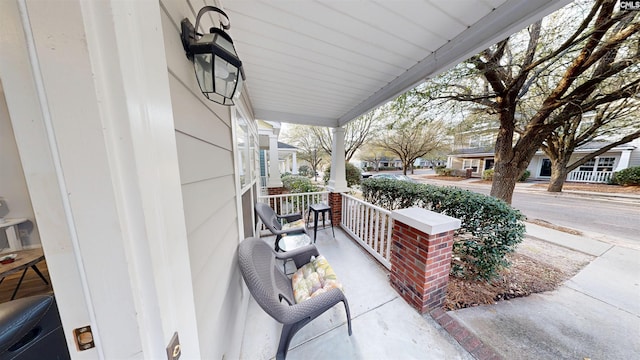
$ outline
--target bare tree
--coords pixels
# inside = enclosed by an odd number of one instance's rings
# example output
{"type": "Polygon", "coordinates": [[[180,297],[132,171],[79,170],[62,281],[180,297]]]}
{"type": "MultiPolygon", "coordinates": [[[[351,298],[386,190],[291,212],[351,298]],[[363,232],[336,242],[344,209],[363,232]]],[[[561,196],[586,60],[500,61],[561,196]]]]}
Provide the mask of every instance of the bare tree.
{"type": "Polygon", "coordinates": [[[576,116],[555,129],[542,145],[542,149],[551,161],[552,172],[548,188],[548,192],[561,192],[568,173],[589,161],[615,147],[629,142],[640,137],[640,105],[636,99],[628,98],[618,102],[605,104],[590,116],[576,116]],[[609,140],[597,149],[572,162],[571,158],[576,148],[591,142],[599,138],[609,140]]]}
{"type": "MultiPolygon", "coordinates": [[[[358,149],[368,140],[376,127],[377,121],[376,111],[374,110],[352,121],[345,126],[345,159],[348,163],[358,149]]],[[[311,130],[327,154],[331,155],[332,149],[332,137],[331,128],[321,127],[312,127],[311,130]]]]}
{"type": "Polygon", "coordinates": [[[300,159],[308,162],[314,175],[314,180],[317,181],[318,170],[325,160],[326,156],[326,152],[325,152],[316,136],[312,132],[311,127],[302,125],[293,125],[286,134],[286,138],[288,142],[294,145],[298,148],[298,156],[300,159]]]}
{"type": "Polygon", "coordinates": [[[387,158],[391,155],[389,151],[376,145],[375,140],[372,139],[371,141],[365,144],[359,149],[358,153],[358,157],[362,160],[367,162],[373,164],[374,171],[379,172],[380,164],[383,159],[387,158]]]}
{"type": "Polygon", "coordinates": [[[432,122],[428,123],[405,121],[393,124],[375,143],[378,147],[385,149],[398,156],[403,165],[403,172],[406,176],[408,168],[413,172],[413,165],[416,159],[437,151],[442,148],[446,132],[445,128],[441,122],[432,122]]]}
{"type": "Polygon", "coordinates": [[[526,169],[536,152],[556,129],[580,115],[597,109],[605,104],[633,96],[640,90],[640,49],[638,11],[615,11],[617,0],[596,0],[592,1],[578,1],[485,50],[438,79],[442,88],[438,98],[472,103],[483,106],[495,114],[500,123],[495,145],[495,169],[491,195],[510,203],[516,181],[526,169]]]}

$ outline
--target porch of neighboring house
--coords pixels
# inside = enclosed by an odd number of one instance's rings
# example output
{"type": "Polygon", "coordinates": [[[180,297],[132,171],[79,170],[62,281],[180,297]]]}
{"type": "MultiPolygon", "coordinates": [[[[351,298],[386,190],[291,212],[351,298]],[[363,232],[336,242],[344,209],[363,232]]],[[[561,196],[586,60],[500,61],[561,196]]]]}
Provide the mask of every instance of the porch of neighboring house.
{"type": "MultiPolygon", "coordinates": [[[[287,359],[333,358],[338,359],[364,359],[377,358],[381,359],[406,358],[435,359],[474,359],[456,341],[427,314],[422,316],[404,300],[389,284],[389,271],[365,251],[341,227],[335,227],[335,240],[329,227],[318,231],[316,244],[321,254],[325,255],[343,284],[351,311],[353,334],[348,337],[344,307],[338,304],[300,330],[292,340],[287,359]]],[[[269,359],[275,357],[282,326],[261,309],[254,300],[250,298],[240,359],[269,359]]],[[[268,244],[273,244],[273,236],[263,237],[268,244]]]]}
{"type": "Polygon", "coordinates": [[[470,151],[448,156],[447,167],[451,169],[465,171],[471,168],[471,177],[482,177],[483,171],[486,170],[492,169],[494,165],[494,153],[484,150],[468,149],[470,151]]]}

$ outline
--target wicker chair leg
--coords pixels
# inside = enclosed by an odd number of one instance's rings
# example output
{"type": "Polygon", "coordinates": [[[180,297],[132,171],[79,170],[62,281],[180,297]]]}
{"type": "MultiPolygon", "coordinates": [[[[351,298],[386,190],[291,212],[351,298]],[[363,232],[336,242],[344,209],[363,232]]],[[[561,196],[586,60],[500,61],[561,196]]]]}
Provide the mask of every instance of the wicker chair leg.
{"type": "Polygon", "coordinates": [[[290,343],[294,335],[305,325],[310,321],[306,321],[302,323],[298,322],[293,324],[283,324],[281,335],[277,352],[276,356],[276,360],[284,360],[286,357],[290,343]]]}
{"type": "Polygon", "coordinates": [[[344,303],[347,319],[348,331],[348,335],[351,336],[352,334],[352,326],[351,321],[350,310],[346,298],[344,298],[343,303],[344,303]]]}

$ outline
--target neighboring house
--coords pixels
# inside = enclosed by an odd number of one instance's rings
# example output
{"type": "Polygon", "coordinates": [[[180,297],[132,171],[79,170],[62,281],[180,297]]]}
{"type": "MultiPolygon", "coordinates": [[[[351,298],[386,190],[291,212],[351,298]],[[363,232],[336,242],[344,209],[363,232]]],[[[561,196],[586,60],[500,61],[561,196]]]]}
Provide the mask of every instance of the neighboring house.
{"type": "MultiPolygon", "coordinates": [[[[269,149],[271,159],[278,158],[276,125],[264,135],[256,119],[331,127],[334,137],[330,191],[337,194],[348,190],[344,172],[344,126],[352,120],[466,58],[567,4],[570,0],[467,0],[462,8],[458,2],[390,2],[383,6],[373,2],[333,2],[299,1],[283,6],[257,1],[161,0],[157,1],[85,0],[48,1],[0,0],[0,103],[1,141],[13,137],[3,148],[1,194],[9,196],[10,217],[30,217],[37,233],[24,245],[43,247],[71,359],[164,359],[173,334],[179,335],[183,359],[238,359],[250,296],[238,270],[237,247],[246,237],[255,236],[254,205],[259,197],[260,149],[269,149]],[[196,12],[205,4],[223,6],[230,19],[230,32],[246,71],[245,88],[233,106],[223,106],[205,99],[198,85],[192,62],[186,58],[181,38],[181,21],[186,17],[194,24],[196,12]],[[90,325],[95,347],[79,351],[73,331],[90,325]]],[[[278,162],[270,161],[268,186],[280,187],[278,162]]],[[[201,19],[200,33],[218,24],[219,17],[211,12],[201,19]]],[[[264,338],[272,342],[277,333],[264,338]]]]}
{"type": "Polygon", "coordinates": [[[292,145],[281,142],[278,142],[279,164],[281,173],[290,173],[296,175],[298,174],[298,169],[297,152],[298,148],[292,145]]]}
{"type": "MultiPolygon", "coordinates": [[[[588,182],[607,183],[611,177],[612,173],[629,167],[640,166],[640,140],[636,140],[613,148],[609,151],[590,160],[568,174],[567,181],[580,182],[588,182]]],[[[472,169],[472,176],[481,177],[484,170],[494,168],[494,155],[493,148],[477,148],[475,149],[460,149],[448,156],[447,167],[454,169],[472,169]]],[[[531,174],[530,179],[537,180],[545,180],[551,177],[551,160],[545,155],[543,151],[539,150],[532,159],[527,168],[531,174]]],[[[571,158],[572,162],[604,146],[608,143],[594,141],[577,148],[571,158]]]]}
{"type": "Polygon", "coordinates": [[[281,122],[272,121],[256,120],[259,142],[258,160],[259,164],[260,188],[263,189],[269,186],[277,187],[282,185],[279,174],[286,173],[298,174],[297,152],[297,148],[291,145],[283,143],[278,140],[281,128],[281,122]],[[270,159],[277,157],[278,161],[272,163],[270,159]]]}
{"type": "MultiPolygon", "coordinates": [[[[611,179],[613,172],[622,170],[629,167],[640,166],[640,140],[637,139],[633,141],[616,147],[588,161],[568,174],[566,181],[573,182],[583,182],[606,183],[611,179]]],[[[531,172],[531,179],[549,179],[551,175],[551,161],[542,151],[538,151],[532,159],[527,169],[531,172]]],[[[571,162],[581,158],[585,154],[590,153],[607,145],[608,143],[594,141],[576,148],[571,158],[571,162]]]]}

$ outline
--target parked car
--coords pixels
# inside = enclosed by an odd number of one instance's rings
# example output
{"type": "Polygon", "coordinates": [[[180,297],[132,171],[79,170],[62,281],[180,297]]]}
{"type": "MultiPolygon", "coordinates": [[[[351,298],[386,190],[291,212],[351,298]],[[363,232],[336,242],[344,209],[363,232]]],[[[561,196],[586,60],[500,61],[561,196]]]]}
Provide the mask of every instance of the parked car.
{"type": "Polygon", "coordinates": [[[386,179],[396,180],[412,182],[417,182],[413,179],[408,177],[408,176],[401,174],[400,174],[380,173],[382,174],[376,174],[371,176],[371,178],[386,179]]]}

